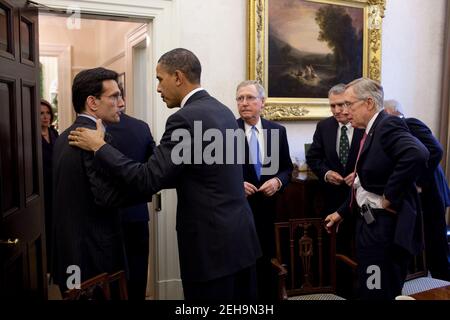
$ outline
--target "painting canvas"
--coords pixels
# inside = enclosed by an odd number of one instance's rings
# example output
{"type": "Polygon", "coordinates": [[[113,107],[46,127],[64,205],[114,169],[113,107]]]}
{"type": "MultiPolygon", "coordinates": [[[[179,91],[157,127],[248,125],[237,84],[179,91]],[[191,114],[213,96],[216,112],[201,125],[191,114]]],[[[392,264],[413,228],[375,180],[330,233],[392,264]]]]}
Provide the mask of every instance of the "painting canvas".
{"type": "Polygon", "coordinates": [[[265,87],[267,96],[263,116],[272,120],[316,120],[331,116],[327,98],[328,91],[334,84],[347,83],[359,77],[368,77],[375,80],[381,80],[381,29],[385,8],[385,0],[248,0],[249,22],[248,35],[248,78],[257,80],[265,87]]]}
{"type": "Polygon", "coordinates": [[[338,83],[346,83],[363,75],[363,31],[364,23],[363,8],[358,8],[328,4],[318,3],[302,0],[279,0],[269,2],[268,14],[269,18],[268,47],[268,92],[270,96],[287,97],[326,98],[329,88],[338,83]]]}
{"type": "Polygon", "coordinates": [[[125,83],[125,73],[121,73],[120,75],[119,73],[118,80],[119,87],[120,85],[123,91],[123,96],[125,99],[126,95],[125,88],[126,90],[125,83]]]}

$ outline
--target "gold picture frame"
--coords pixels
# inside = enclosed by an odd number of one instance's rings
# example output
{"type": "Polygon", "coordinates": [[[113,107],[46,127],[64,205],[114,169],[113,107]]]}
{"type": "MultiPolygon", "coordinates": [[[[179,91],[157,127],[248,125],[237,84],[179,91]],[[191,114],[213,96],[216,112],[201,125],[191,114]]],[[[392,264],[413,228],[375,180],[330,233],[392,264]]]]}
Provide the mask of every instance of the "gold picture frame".
{"type": "MultiPolygon", "coordinates": [[[[381,27],[385,9],[385,0],[248,0],[248,67],[247,74],[248,78],[257,80],[265,87],[267,95],[263,116],[267,119],[276,120],[315,120],[322,119],[331,115],[327,97],[327,89],[333,85],[332,80],[341,79],[351,80],[360,76],[368,77],[375,80],[381,80],[381,27]],[[357,20],[360,24],[353,28],[355,36],[355,50],[358,54],[351,73],[344,73],[340,71],[334,49],[329,50],[334,53],[308,55],[297,49],[288,41],[280,41],[277,36],[288,38],[286,31],[295,30],[295,35],[303,36],[301,28],[294,29],[290,25],[277,31],[274,26],[282,26],[285,20],[291,21],[283,16],[295,14],[295,8],[302,5],[308,8],[308,14],[315,14],[315,21],[317,28],[321,27],[318,18],[328,23],[333,15],[326,16],[322,13],[330,8],[339,12],[345,12],[356,19],[350,21],[352,28],[357,20]],[[306,57],[317,60],[319,67],[325,65],[319,63],[328,59],[328,65],[333,65],[334,69],[327,67],[327,71],[322,72],[323,78],[314,73],[313,64],[302,65],[301,61],[306,61],[306,57]],[[278,57],[278,62],[270,64],[269,57],[269,36],[272,50],[273,46],[279,51],[270,51],[278,53],[271,55],[278,57]],[[277,19],[276,13],[283,13],[282,19],[277,19]],[[349,79],[345,79],[355,74],[359,75],[349,79]],[[321,80],[308,79],[315,76],[321,80]],[[316,83],[317,90],[309,90],[315,88],[313,83],[316,83]],[[271,70],[270,75],[272,82],[269,81],[269,69],[271,70]],[[286,59],[286,49],[290,57],[286,59]],[[284,13],[280,8],[286,8],[284,13]],[[320,10],[321,17],[317,17],[320,10]],[[269,82],[276,85],[269,86],[269,82]],[[274,73],[280,77],[275,78],[274,73]],[[299,70],[294,70],[296,65],[299,70]],[[269,17],[269,6],[271,10],[269,17]],[[269,35],[269,24],[271,28],[269,35]],[[274,35],[276,30],[278,34],[274,35]]],[[[309,41],[320,42],[318,38],[309,41]]],[[[314,24],[310,18],[309,25],[314,24]]],[[[347,62],[352,57],[347,56],[347,62]]]]}

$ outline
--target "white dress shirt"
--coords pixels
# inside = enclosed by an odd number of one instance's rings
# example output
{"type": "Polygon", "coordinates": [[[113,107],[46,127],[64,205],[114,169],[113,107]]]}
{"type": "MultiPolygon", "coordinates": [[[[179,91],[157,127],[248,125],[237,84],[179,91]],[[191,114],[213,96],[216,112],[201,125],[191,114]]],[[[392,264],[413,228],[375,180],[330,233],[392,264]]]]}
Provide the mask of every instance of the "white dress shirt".
{"type": "Polygon", "coordinates": [[[200,88],[197,88],[189,92],[182,100],[180,106],[180,108],[183,108],[189,98],[197,92],[205,89],[201,88],[203,87],[198,87],[200,88]]]}
{"type": "MultiPolygon", "coordinates": [[[[264,164],[265,150],[263,129],[262,127],[261,118],[259,118],[259,119],[256,125],[255,124],[256,129],[256,133],[259,145],[260,155],[260,159],[262,159],[262,164],[264,164]]],[[[252,126],[248,124],[244,121],[244,129],[248,144],[250,145],[250,141],[252,133],[252,126]]]]}

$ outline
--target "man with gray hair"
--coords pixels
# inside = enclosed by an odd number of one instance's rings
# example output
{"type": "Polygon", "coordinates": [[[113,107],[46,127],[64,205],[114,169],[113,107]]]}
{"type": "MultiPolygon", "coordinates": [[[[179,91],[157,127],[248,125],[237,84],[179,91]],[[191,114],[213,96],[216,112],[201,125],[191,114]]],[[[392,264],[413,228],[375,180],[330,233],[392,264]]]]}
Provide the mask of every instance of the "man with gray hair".
{"type": "Polygon", "coordinates": [[[257,273],[258,299],[267,301],[276,299],[277,287],[277,279],[271,264],[271,260],[275,255],[274,227],[276,208],[276,195],[289,183],[293,167],[290,156],[288,141],[285,127],[261,117],[261,113],[264,107],[265,99],[265,90],[257,81],[253,80],[242,81],[237,87],[236,94],[237,107],[241,118],[237,120],[238,125],[245,133],[246,138],[245,151],[245,162],[243,166],[244,188],[246,196],[252,210],[259,241],[264,255],[257,260],[256,269],[257,273]],[[263,169],[269,166],[277,166],[273,173],[267,173],[263,169]]]}
{"type": "MultiPolygon", "coordinates": [[[[329,214],[335,212],[348,196],[353,179],[356,160],[359,146],[364,130],[352,127],[349,121],[344,96],[345,84],[337,84],[330,89],[328,95],[332,116],[320,121],[317,125],[312,144],[306,156],[307,164],[320,180],[325,200],[324,207],[321,213],[323,218],[329,214]]],[[[337,235],[337,252],[349,256],[353,256],[352,243],[354,231],[353,220],[347,219],[337,235]]],[[[337,264],[337,294],[349,298],[353,296],[352,279],[352,273],[347,266],[337,264]]]]}
{"type": "Polygon", "coordinates": [[[325,218],[327,231],[353,213],[357,217],[356,226],[356,254],[357,258],[360,295],[360,299],[393,299],[400,294],[406,277],[408,262],[412,255],[417,254],[422,249],[419,199],[415,185],[417,178],[425,168],[429,153],[425,147],[410,133],[406,125],[400,118],[387,115],[383,110],[383,87],[377,82],[367,78],[360,78],[348,84],[345,91],[345,103],[352,126],[365,129],[365,133],[361,141],[356,163],[356,174],[350,195],[338,210],[325,218]]]}
{"type": "Polygon", "coordinates": [[[447,240],[447,225],[445,219],[446,208],[450,205],[450,191],[442,167],[439,165],[443,155],[443,150],[441,145],[438,140],[434,137],[431,130],[420,120],[413,118],[405,118],[400,103],[395,100],[384,100],[384,108],[386,113],[403,118],[406,124],[413,135],[423,143],[430,153],[427,170],[418,178],[417,185],[420,190],[420,195],[423,215],[426,264],[433,278],[436,278],[450,281],[450,265],[448,260],[449,250],[447,240]]]}

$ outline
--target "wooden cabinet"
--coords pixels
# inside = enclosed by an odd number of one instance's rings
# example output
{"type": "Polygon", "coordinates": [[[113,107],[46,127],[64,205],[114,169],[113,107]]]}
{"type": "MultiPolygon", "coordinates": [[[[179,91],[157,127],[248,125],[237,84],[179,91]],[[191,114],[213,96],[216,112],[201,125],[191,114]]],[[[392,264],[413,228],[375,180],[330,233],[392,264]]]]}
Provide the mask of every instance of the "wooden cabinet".
{"type": "Polygon", "coordinates": [[[320,182],[314,177],[309,175],[304,179],[293,177],[290,183],[286,187],[283,192],[278,195],[276,207],[277,214],[275,219],[279,222],[284,221],[295,218],[316,217],[320,217],[320,213],[323,209],[324,199],[321,190],[320,182]]]}

